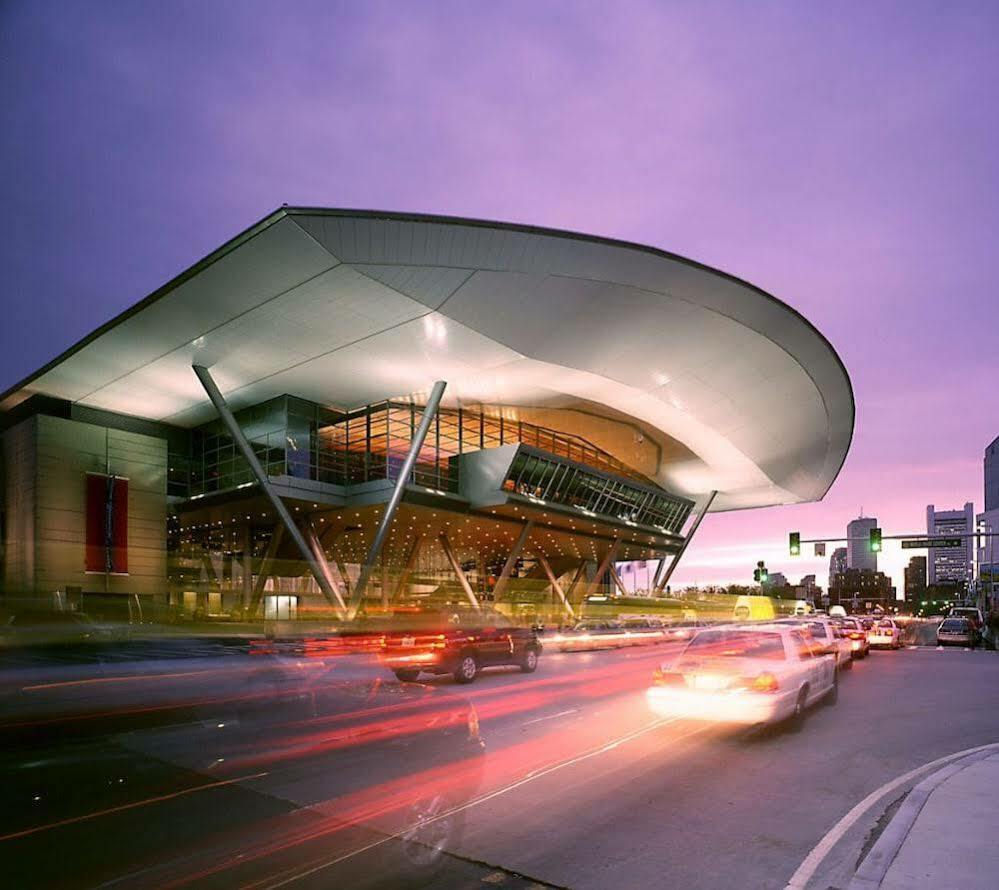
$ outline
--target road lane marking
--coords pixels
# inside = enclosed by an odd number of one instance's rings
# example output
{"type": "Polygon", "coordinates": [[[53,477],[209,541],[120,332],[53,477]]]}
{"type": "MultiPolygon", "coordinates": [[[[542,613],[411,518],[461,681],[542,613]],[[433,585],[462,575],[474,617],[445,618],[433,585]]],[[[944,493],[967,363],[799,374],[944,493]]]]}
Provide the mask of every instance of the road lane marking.
{"type": "Polygon", "coordinates": [[[184,796],[201,791],[214,789],[267,776],[267,771],[219,781],[183,789],[178,791],[117,806],[41,825],[0,836],[0,841],[6,841],[77,823],[184,796]]]}
{"type": "MultiPolygon", "coordinates": [[[[416,827],[423,827],[494,799],[546,775],[607,752],[626,742],[665,725],[678,722],[679,717],[661,719],[576,757],[529,773],[523,778],[458,807],[453,808],[431,819],[405,827],[399,831],[328,861],[320,863],[296,874],[284,877],[273,883],[268,883],[264,880],[244,885],[244,890],[264,886],[269,890],[274,890],[305,878],[402,836],[416,827]]],[[[704,726],[680,735],[670,741],[678,741],[705,731],[710,727],[704,726]]]]}
{"type": "Polygon", "coordinates": [[[984,750],[999,749],[999,743],[990,743],[957,752],[919,766],[881,786],[872,792],[840,819],[809,853],[787,883],[785,890],[803,890],[831,850],[854,824],[882,797],[927,770],[984,750]]]}
{"type": "Polygon", "coordinates": [[[569,709],[555,714],[533,719],[525,722],[521,725],[525,726],[571,714],[576,713],[581,709],[569,709]]]}

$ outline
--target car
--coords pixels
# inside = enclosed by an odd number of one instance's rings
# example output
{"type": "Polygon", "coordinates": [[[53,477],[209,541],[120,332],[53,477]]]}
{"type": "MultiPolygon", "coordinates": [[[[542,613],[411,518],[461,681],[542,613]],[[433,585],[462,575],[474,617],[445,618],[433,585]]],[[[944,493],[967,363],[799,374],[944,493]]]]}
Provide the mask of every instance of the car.
{"type": "Polygon", "coordinates": [[[455,613],[438,622],[435,626],[385,632],[379,654],[381,662],[392,670],[401,682],[415,682],[423,672],[439,675],[451,674],[458,683],[472,683],[483,668],[507,665],[519,666],[523,673],[533,673],[538,667],[542,646],[535,628],[517,626],[503,614],[488,610],[455,613]]]}
{"type": "Polygon", "coordinates": [[[820,701],[834,704],[838,696],[838,674],[834,658],[801,627],[789,623],[752,626],[730,626],[700,630],[678,655],[660,665],[646,694],[650,711],[662,717],[679,717],[749,726],[789,721],[799,729],[807,708],[820,701]]]}
{"type": "Polygon", "coordinates": [[[0,634],[0,643],[6,646],[47,647],[66,647],[82,644],[90,644],[110,640],[110,634],[107,629],[97,624],[84,612],[32,609],[17,612],[8,619],[0,634]]]}
{"type": "Polygon", "coordinates": [[[837,669],[848,669],[852,667],[852,649],[849,639],[840,634],[836,625],[827,616],[814,615],[804,618],[782,619],[779,624],[787,624],[804,628],[815,640],[818,644],[835,657],[837,669]]]}
{"type": "Polygon", "coordinates": [[[903,645],[900,626],[890,618],[881,618],[868,631],[868,640],[870,648],[878,648],[901,649],[903,645]]]}
{"type": "Polygon", "coordinates": [[[662,622],[658,619],[638,616],[630,617],[621,618],[621,624],[625,634],[627,645],[646,645],[660,642],[664,639],[665,631],[662,622]]]}
{"type": "Polygon", "coordinates": [[[936,635],[937,644],[941,646],[952,645],[960,645],[974,648],[977,641],[977,630],[971,620],[965,617],[948,617],[938,626],[936,635]]]}
{"type": "Polygon", "coordinates": [[[980,633],[984,625],[984,619],[981,610],[976,607],[952,607],[948,614],[948,618],[964,618],[969,620],[974,627],[975,631],[980,633]]]}
{"type": "Polygon", "coordinates": [[[623,622],[614,619],[588,618],[579,621],[569,628],[563,629],[550,638],[554,646],[562,651],[583,651],[615,648],[631,644],[632,641],[627,633],[623,622]]]}
{"type": "Polygon", "coordinates": [[[841,620],[839,624],[840,631],[850,643],[852,659],[863,659],[869,654],[870,646],[866,629],[859,619],[848,617],[841,620]]]}
{"type": "Polygon", "coordinates": [[[673,641],[688,640],[694,636],[700,628],[706,627],[706,622],[698,620],[682,620],[668,624],[666,631],[666,638],[673,641]]]}

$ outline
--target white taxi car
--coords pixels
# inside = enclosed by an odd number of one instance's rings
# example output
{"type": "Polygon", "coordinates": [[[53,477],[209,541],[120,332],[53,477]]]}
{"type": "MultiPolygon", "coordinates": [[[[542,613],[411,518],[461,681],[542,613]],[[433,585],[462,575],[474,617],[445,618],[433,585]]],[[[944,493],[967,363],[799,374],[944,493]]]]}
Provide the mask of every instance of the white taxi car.
{"type": "Polygon", "coordinates": [[[852,668],[853,652],[849,638],[841,632],[835,623],[827,617],[811,616],[804,619],[782,619],[779,624],[788,624],[804,628],[826,651],[835,656],[837,668],[842,670],[852,668]]]}
{"type": "Polygon", "coordinates": [[[652,685],[647,691],[647,702],[653,712],[662,716],[682,717],[746,725],[768,724],[790,719],[799,727],[806,709],[820,700],[835,704],[838,693],[838,675],[834,658],[802,629],[792,625],[771,624],[751,627],[732,626],[700,630],[675,659],[663,663],[655,672],[652,685]]]}
{"type": "Polygon", "coordinates": [[[870,648],[883,647],[893,649],[902,649],[901,627],[893,620],[886,617],[877,621],[868,631],[868,640],[870,648]]]}

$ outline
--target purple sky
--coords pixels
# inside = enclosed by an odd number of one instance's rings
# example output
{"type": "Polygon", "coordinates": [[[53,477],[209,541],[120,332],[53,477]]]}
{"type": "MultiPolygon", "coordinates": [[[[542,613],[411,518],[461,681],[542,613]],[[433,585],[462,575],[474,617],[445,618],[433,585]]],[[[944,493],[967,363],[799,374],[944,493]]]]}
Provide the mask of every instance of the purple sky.
{"type": "MultiPolygon", "coordinates": [[[[709,517],[676,577],[678,583],[748,579],[757,557],[792,577],[815,571],[823,583],[829,560],[786,558],[786,532],[800,528],[805,538],[838,532],[860,511],[879,517],[886,534],[923,528],[925,504],[982,506],[982,449],[999,431],[996,335],[999,305],[992,259],[999,225],[999,6],[993,3],[407,3],[22,3],[0,2],[0,162],[3,172],[3,323],[0,327],[0,390],[5,388],[281,203],[426,211],[535,223],[645,242],[712,264],[752,281],[799,309],[829,337],[851,373],[859,409],[853,447],[841,476],[823,503],[709,517]]],[[[884,560],[901,590],[902,552],[890,547],[884,560]]]]}

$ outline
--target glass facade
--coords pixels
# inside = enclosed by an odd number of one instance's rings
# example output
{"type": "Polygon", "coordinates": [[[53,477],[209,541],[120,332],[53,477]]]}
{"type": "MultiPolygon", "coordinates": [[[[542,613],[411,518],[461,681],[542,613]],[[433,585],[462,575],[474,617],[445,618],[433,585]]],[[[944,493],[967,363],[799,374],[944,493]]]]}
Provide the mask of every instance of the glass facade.
{"type": "MultiPolygon", "coordinates": [[[[517,493],[542,492],[545,498],[588,511],[678,533],[693,503],[664,494],[654,483],[583,438],[518,420],[467,409],[441,409],[436,415],[417,458],[411,478],[413,484],[448,492],[459,491],[459,455],[515,443],[529,450],[521,451],[506,486],[517,493]]],[[[396,480],[423,415],[423,406],[387,401],[342,413],[294,397],[283,396],[237,412],[236,417],[268,475],[293,477],[349,487],[377,480],[396,480]]],[[[169,493],[192,498],[254,484],[253,474],[219,420],[194,431],[190,457],[170,454],[169,493]]]]}
{"type": "Polygon", "coordinates": [[[660,490],[637,484],[631,480],[606,476],[523,446],[512,463],[503,487],[507,491],[534,499],[576,508],[585,514],[600,515],[627,522],[658,528],[674,534],[679,534],[693,506],[692,501],[667,494],[660,490]]]}

